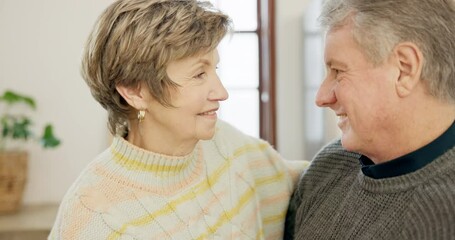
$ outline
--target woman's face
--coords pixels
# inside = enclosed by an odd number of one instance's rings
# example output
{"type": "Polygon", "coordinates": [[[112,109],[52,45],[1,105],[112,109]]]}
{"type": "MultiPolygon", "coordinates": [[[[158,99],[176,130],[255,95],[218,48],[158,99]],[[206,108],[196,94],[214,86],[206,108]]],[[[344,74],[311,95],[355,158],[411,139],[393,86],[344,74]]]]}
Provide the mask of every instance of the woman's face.
{"type": "Polygon", "coordinates": [[[159,136],[163,141],[174,142],[193,142],[199,140],[204,140],[211,139],[215,132],[215,126],[217,119],[217,111],[220,105],[219,102],[228,99],[228,94],[217,74],[216,70],[219,59],[217,49],[203,54],[175,61],[170,62],[167,69],[167,73],[171,80],[181,86],[174,88],[170,88],[171,104],[175,107],[165,107],[153,99],[148,107],[146,117],[147,127],[152,135],[159,136]]]}

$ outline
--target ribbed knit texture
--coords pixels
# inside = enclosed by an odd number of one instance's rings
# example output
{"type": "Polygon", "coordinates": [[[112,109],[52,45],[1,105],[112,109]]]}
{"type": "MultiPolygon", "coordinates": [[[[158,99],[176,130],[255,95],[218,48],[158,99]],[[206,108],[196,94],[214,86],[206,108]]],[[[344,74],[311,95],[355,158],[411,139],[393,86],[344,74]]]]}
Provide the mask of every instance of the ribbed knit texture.
{"type": "Polygon", "coordinates": [[[282,239],[284,221],[289,199],[299,175],[309,164],[304,161],[284,161],[267,142],[245,135],[226,123],[219,120],[214,140],[200,141],[192,153],[183,157],[172,157],[145,151],[130,144],[122,138],[114,138],[112,145],[87,167],[65,195],[49,239],[176,239],[282,239]]]}
{"type": "Polygon", "coordinates": [[[375,179],[367,177],[360,171],[359,155],[345,151],[338,140],[321,151],[302,178],[292,204],[299,205],[296,216],[295,239],[392,239],[432,240],[455,239],[455,147],[424,167],[414,172],[396,177],[381,179],[375,179]]]}

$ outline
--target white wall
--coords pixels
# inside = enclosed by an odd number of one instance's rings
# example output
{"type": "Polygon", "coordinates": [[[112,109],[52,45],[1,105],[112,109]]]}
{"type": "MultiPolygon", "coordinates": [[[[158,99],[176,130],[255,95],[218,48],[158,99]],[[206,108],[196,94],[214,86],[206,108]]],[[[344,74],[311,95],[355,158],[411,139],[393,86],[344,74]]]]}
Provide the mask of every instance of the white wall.
{"type": "Polygon", "coordinates": [[[105,111],[93,100],[85,83],[80,76],[79,71],[81,52],[87,36],[96,18],[111,1],[107,0],[50,0],[34,1],[0,0],[0,94],[6,89],[12,89],[34,96],[37,102],[38,108],[34,114],[36,127],[41,126],[48,121],[52,121],[57,135],[63,139],[62,146],[55,150],[41,150],[37,144],[29,146],[31,151],[29,169],[29,177],[24,198],[25,204],[36,203],[58,202],[84,166],[107,146],[107,133],[105,119],[105,111]]]}
{"type": "MultiPolygon", "coordinates": [[[[83,46],[96,18],[112,0],[48,0],[34,1],[0,0],[0,93],[9,88],[34,96],[37,100],[38,110],[34,113],[36,126],[41,126],[52,119],[57,135],[63,139],[62,145],[56,150],[42,150],[36,145],[30,145],[30,172],[24,200],[25,204],[36,204],[60,201],[63,195],[85,165],[108,146],[108,137],[105,111],[93,99],[79,73],[80,59],[83,46]]],[[[277,113],[279,150],[284,157],[300,160],[304,154],[302,128],[302,82],[301,46],[302,34],[301,21],[306,1],[298,0],[276,0],[277,83],[277,113]]]]}
{"type": "Polygon", "coordinates": [[[276,78],[277,110],[277,133],[278,151],[285,157],[291,159],[302,159],[304,155],[303,117],[303,82],[302,67],[303,51],[302,47],[303,36],[302,17],[308,1],[304,0],[276,0],[276,38],[277,74],[276,78]]]}

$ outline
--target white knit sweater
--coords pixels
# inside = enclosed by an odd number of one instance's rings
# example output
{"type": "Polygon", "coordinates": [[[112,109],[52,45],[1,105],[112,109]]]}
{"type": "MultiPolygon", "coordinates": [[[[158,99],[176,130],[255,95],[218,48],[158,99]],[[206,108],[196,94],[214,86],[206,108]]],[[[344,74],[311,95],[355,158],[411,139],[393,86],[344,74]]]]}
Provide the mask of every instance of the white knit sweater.
{"type": "Polygon", "coordinates": [[[282,239],[283,227],[289,199],[299,175],[309,164],[305,161],[286,161],[265,141],[247,136],[226,123],[218,121],[216,134],[212,140],[200,141],[192,153],[183,157],[172,157],[146,151],[136,147],[119,137],[114,138],[112,145],[92,162],[82,173],[66,194],[60,207],[57,219],[48,239],[222,239],[282,239]]]}

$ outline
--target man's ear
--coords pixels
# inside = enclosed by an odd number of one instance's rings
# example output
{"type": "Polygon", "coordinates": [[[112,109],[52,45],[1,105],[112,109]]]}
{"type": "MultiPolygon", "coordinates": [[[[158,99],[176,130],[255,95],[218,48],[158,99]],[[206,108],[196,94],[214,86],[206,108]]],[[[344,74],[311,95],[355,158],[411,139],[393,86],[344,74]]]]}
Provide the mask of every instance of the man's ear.
{"type": "Polygon", "coordinates": [[[413,43],[409,42],[403,42],[394,47],[394,54],[397,60],[399,69],[400,71],[400,75],[396,82],[396,90],[399,97],[405,97],[409,95],[418,84],[420,82],[423,65],[423,56],[421,51],[418,46],[413,43]]]}
{"type": "Polygon", "coordinates": [[[129,105],[138,110],[145,109],[147,105],[144,97],[145,97],[142,90],[141,91],[141,86],[133,88],[131,87],[126,87],[122,85],[117,85],[116,88],[117,92],[122,96],[129,105]]]}

